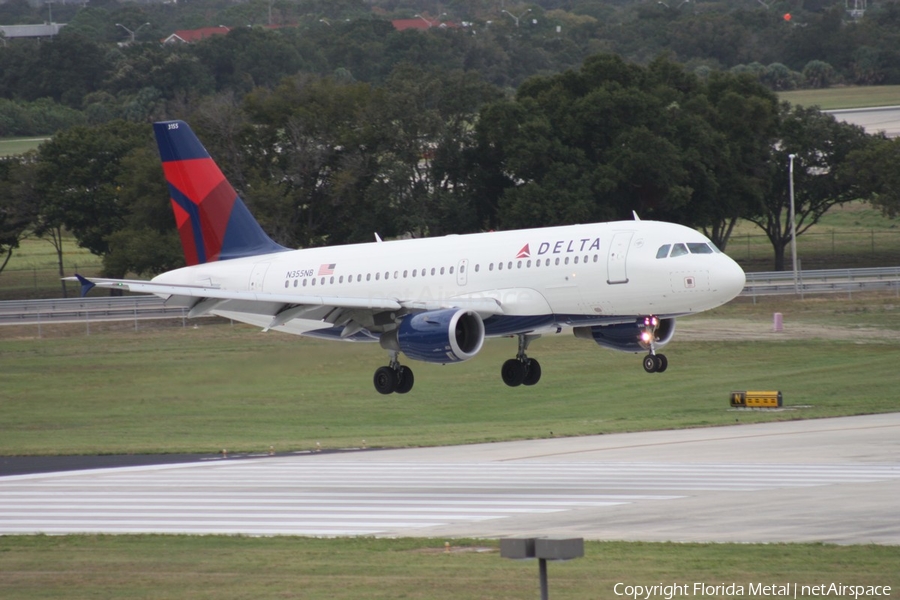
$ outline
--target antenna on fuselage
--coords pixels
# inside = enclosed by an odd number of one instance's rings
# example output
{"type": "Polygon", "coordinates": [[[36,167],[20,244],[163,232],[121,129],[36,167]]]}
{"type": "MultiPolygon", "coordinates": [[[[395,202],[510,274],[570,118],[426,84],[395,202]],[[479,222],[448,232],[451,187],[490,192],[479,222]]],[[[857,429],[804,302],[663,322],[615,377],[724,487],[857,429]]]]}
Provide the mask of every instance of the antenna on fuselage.
{"type": "Polygon", "coordinates": [[[376,231],[374,234],[375,240],[378,243],[384,242],[380,236],[376,231]]]}
{"type": "Polygon", "coordinates": [[[641,220],[636,212],[636,211],[632,210],[633,216],[635,221],[639,221],[641,220]]]}

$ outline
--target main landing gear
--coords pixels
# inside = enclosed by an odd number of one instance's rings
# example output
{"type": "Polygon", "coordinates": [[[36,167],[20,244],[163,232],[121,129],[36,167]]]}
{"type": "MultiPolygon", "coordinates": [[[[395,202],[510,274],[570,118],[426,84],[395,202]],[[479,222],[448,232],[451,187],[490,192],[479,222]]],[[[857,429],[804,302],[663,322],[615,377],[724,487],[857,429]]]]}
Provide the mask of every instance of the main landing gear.
{"type": "Polygon", "coordinates": [[[414,382],[414,376],[412,371],[409,367],[398,364],[398,353],[392,351],[390,365],[382,367],[376,370],[373,379],[375,388],[379,393],[387,395],[393,393],[406,394],[412,389],[414,382]]]}
{"type": "Polygon", "coordinates": [[[541,369],[540,365],[536,359],[528,358],[525,353],[530,342],[541,336],[537,335],[518,334],[519,348],[516,358],[510,359],[505,362],[501,369],[501,376],[505,384],[511,387],[515,387],[521,385],[531,386],[537,384],[541,377],[541,369]]]}
{"type": "Polygon", "coordinates": [[[666,356],[663,354],[657,354],[655,350],[656,331],[660,323],[658,317],[651,316],[644,318],[640,340],[642,345],[649,350],[649,354],[643,358],[643,364],[644,370],[648,373],[662,373],[667,369],[668,363],[666,356]]]}

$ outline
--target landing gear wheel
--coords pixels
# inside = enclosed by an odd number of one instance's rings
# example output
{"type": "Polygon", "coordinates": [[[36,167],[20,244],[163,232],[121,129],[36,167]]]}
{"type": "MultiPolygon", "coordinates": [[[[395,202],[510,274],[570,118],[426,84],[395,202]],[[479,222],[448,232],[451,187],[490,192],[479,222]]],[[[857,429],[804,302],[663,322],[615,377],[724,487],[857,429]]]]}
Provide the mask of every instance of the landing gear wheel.
{"type": "Polygon", "coordinates": [[[511,387],[515,387],[520,385],[525,381],[527,374],[527,366],[521,361],[515,358],[505,361],[501,369],[501,375],[505,384],[511,387]]]}
{"type": "Polygon", "coordinates": [[[386,395],[393,393],[397,387],[397,381],[398,379],[394,369],[385,365],[376,370],[374,376],[374,385],[376,390],[380,393],[386,395]]]}
{"type": "Polygon", "coordinates": [[[662,354],[657,354],[656,357],[659,362],[659,366],[656,372],[658,373],[662,373],[666,371],[668,363],[666,356],[662,354]]]}
{"type": "Polygon", "coordinates": [[[396,385],[394,391],[399,394],[404,394],[408,392],[412,389],[414,382],[413,370],[406,366],[401,366],[395,370],[396,385]]]}
{"type": "Polygon", "coordinates": [[[661,361],[659,360],[657,355],[651,355],[649,354],[643,358],[643,367],[647,373],[654,373],[659,371],[661,366],[661,361]]]}
{"type": "Polygon", "coordinates": [[[532,386],[539,382],[542,373],[540,363],[535,359],[527,359],[525,363],[526,367],[526,374],[522,384],[528,386],[532,386]]]}

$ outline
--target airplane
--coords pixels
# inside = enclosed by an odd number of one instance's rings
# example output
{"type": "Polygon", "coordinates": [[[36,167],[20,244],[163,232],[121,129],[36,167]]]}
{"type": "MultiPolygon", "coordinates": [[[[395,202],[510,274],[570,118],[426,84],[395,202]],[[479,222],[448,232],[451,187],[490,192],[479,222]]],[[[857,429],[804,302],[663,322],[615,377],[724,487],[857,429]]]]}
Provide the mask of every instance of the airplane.
{"type": "Polygon", "coordinates": [[[154,123],[154,129],[187,266],[157,275],[151,281],[76,277],[85,295],[93,286],[158,295],[169,305],[186,308],[189,316],[215,315],[275,331],[340,341],[377,343],[389,353],[389,364],[374,371],[374,387],[380,394],[408,393],[414,385],[413,371],[398,361],[401,353],[411,360],[442,364],[463,362],[477,356],[487,337],[517,337],[518,353],[502,364],[501,377],[506,386],[535,385],[543,373],[539,362],[525,354],[534,339],[571,329],[575,336],[618,351],[644,354],[643,367],[647,373],[664,373],[669,361],[659,350],[673,339],[676,319],[720,306],[740,293],[746,281],[742,269],[703,235],[685,226],[664,222],[636,220],[386,241],[376,235],[371,243],[292,250],[275,243],[262,229],[187,123],[177,120],[154,123]]]}

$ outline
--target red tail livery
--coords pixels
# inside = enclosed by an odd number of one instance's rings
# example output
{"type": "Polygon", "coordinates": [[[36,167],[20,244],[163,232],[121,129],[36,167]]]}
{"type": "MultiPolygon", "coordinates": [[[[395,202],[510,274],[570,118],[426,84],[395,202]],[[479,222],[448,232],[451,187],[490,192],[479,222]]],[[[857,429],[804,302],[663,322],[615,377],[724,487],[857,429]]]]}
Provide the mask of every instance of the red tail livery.
{"type": "Polygon", "coordinates": [[[181,120],[154,123],[154,129],[186,262],[189,266],[215,261],[289,250],[272,241],[261,228],[188,125],[181,120]]]}

